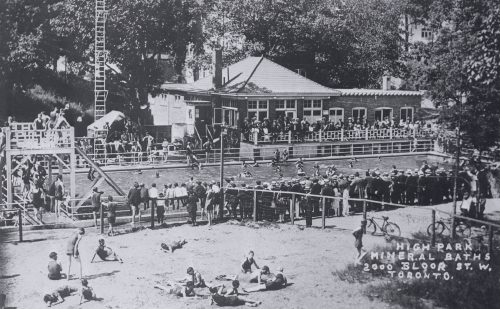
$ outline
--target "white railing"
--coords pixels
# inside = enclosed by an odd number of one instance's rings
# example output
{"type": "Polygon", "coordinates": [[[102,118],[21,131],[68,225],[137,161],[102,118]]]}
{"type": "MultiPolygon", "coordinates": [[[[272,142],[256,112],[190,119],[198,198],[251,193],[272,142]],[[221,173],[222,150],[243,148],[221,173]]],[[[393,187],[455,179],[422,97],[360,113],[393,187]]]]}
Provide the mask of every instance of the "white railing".
{"type": "Polygon", "coordinates": [[[74,143],[74,132],[73,128],[65,129],[59,129],[37,130],[30,129],[31,126],[27,124],[16,124],[15,129],[8,128],[4,128],[7,137],[6,142],[6,150],[17,149],[44,149],[67,148],[73,147],[74,143]]]}
{"type": "Polygon", "coordinates": [[[285,142],[289,143],[310,142],[343,141],[370,140],[388,140],[422,138],[430,138],[433,134],[432,130],[424,129],[420,129],[389,128],[385,129],[343,130],[331,131],[325,131],[297,133],[288,132],[274,135],[270,134],[259,134],[256,132],[249,133],[249,142],[255,145],[270,143],[281,143],[285,142]]]}

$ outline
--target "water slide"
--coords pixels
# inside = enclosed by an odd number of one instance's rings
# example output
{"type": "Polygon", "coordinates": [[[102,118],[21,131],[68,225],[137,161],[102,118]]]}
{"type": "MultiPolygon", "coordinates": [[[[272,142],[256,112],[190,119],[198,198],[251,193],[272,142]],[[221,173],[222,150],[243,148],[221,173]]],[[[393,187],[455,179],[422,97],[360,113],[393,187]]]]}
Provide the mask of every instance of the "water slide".
{"type": "Polygon", "coordinates": [[[99,166],[88,157],[82,149],[77,146],[75,146],[75,150],[100,176],[104,178],[109,185],[121,196],[125,196],[126,195],[124,191],[115,183],[113,179],[106,174],[99,166]]]}

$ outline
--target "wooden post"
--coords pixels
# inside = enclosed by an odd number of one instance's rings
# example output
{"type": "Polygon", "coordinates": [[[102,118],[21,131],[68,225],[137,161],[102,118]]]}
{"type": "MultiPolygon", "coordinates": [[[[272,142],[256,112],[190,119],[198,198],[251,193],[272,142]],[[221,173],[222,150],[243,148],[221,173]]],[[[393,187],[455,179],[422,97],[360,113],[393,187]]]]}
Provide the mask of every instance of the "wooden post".
{"type": "Polygon", "coordinates": [[[342,126],[341,131],[340,141],[344,141],[344,129],[342,126]]]}
{"type": "Polygon", "coordinates": [[[368,128],[366,128],[365,131],[365,140],[369,140],[368,132],[368,128]]]}
{"type": "Polygon", "coordinates": [[[393,138],[393,129],[391,126],[389,129],[389,134],[391,141],[393,138]]]}
{"type": "Polygon", "coordinates": [[[433,247],[435,246],[436,238],[435,224],[436,220],[436,212],[433,208],[432,213],[432,231],[431,246],[433,247]]]}
{"type": "MultiPolygon", "coordinates": [[[[154,229],[155,225],[155,204],[156,204],[158,199],[156,199],[156,203],[151,203],[151,229],[154,229]]],[[[221,187],[221,191],[222,193],[222,189],[221,187]]]]}
{"type": "Polygon", "coordinates": [[[7,139],[6,158],[6,173],[7,195],[7,207],[8,209],[12,209],[13,198],[12,167],[12,161],[11,163],[12,157],[9,148],[9,140],[10,130],[7,130],[7,139]]]}
{"type": "Polygon", "coordinates": [[[101,200],[100,213],[100,233],[103,234],[104,234],[104,211],[102,202],[101,200]]]}
{"type": "MultiPolygon", "coordinates": [[[[367,215],[366,208],[367,210],[367,205],[366,198],[363,202],[363,221],[366,222],[367,220],[367,215]]],[[[363,225],[363,233],[366,234],[366,225],[367,224],[363,225]]]]}
{"type": "Polygon", "coordinates": [[[254,145],[258,145],[258,132],[254,132],[253,135],[254,133],[254,145]]]}
{"type": "Polygon", "coordinates": [[[325,223],[326,219],[325,221],[326,215],[326,198],[324,198],[326,197],[322,198],[322,229],[325,229],[326,221],[325,223]]]}
{"type": "Polygon", "coordinates": [[[253,205],[253,221],[256,222],[257,220],[257,192],[254,188],[253,205]]]}
{"type": "Polygon", "coordinates": [[[292,198],[290,206],[290,214],[291,224],[294,225],[295,209],[296,199],[295,201],[296,195],[294,194],[292,194],[292,198]]]}
{"type": "Polygon", "coordinates": [[[22,210],[20,209],[18,209],[18,217],[19,233],[19,241],[22,242],[23,240],[23,231],[22,226],[23,222],[22,217],[22,210]]]}
{"type": "Polygon", "coordinates": [[[492,258],[493,252],[493,228],[490,224],[489,226],[488,233],[489,234],[488,239],[488,249],[490,256],[490,258],[492,258]]]}
{"type": "Polygon", "coordinates": [[[292,136],[291,131],[288,131],[288,143],[291,144],[292,142],[292,136]]]}
{"type": "Polygon", "coordinates": [[[72,127],[70,131],[70,140],[71,144],[70,163],[69,161],[70,169],[70,193],[71,201],[70,205],[71,209],[71,214],[72,218],[73,218],[75,206],[76,190],[76,155],[74,147],[75,147],[75,141],[74,128],[72,127]]]}
{"type": "Polygon", "coordinates": [[[323,132],[320,128],[319,133],[319,142],[322,142],[322,134],[323,132]]]}

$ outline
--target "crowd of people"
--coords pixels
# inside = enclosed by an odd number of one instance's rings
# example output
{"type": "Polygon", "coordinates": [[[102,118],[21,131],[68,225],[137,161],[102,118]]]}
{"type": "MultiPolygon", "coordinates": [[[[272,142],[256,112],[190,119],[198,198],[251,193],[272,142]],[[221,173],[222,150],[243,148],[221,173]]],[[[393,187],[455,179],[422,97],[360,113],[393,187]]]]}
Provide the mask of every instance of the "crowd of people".
{"type": "MultiPolygon", "coordinates": [[[[267,182],[256,180],[253,187],[245,182],[237,183],[240,177],[252,177],[249,164],[244,162],[239,177],[231,177],[225,179],[225,184],[215,181],[209,182],[195,181],[193,177],[187,182],[165,184],[162,189],[153,183],[149,188],[143,183],[134,183],[128,194],[127,203],[131,208],[133,225],[137,214],[140,222],[142,212],[155,208],[157,224],[164,224],[165,212],[169,210],[186,210],[193,226],[197,224],[197,212],[201,209],[201,217],[207,219],[209,224],[223,212],[225,216],[243,220],[254,216],[254,199],[256,199],[256,219],[284,222],[286,214],[305,217],[307,225],[310,226],[312,217],[321,214],[321,200],[324,195],[327,216],[347,216],[354,211],[361,211],[363,202],[352,201],[351,199],[368,199],[368,209],[379,210],[391,204],[408,205],[434,205],[452,201],[455,177],[454,171],[441,168],[436,164],[429,165],[425,160],[419,169],[398,169],[394,165],[390,171],[382,171],[377,168],[360,173],[356,167],[358,163],[357,158],[351,158],[346,165],[355,172],[351,174],[341,174],[335,165],[321,166],[316,162],[312,167],[313,171],[310,176],[306,175],[306,164],[301,158],[296,162],[297,178],[284,180],[280,167],[288,158],[286,153],[281,154],[277,151],[276,157],[270,164],[260,165],[255,161],[251,168],[272,168],[282,180],[267,182]],[[295,203],[295,214],[290,214],[291,203],[295,203]]],[[[457,186],[457,198],[465,215],[482,219],[486,199],[492,196],[487,174],[489,170],[481,164],[474,165],[469,163],[462,166],[456,178],[457,186]]]]}
{"type": "Polygon", "coordinates": [[[324,132],[345,130],[362,131],[369,129],[380,129],[397,128],[407,130],[418,130],[422,128],[435,131],[437,127],[429,122],[404,120],[402,119],[398,123],[392,118],[387,117],[377,120],[372,123],[368,123],[366,117],[360,118],[348,118],[347,122],[340,120],[335,122],[324,117],[320,120],[310,122],[305,118],[291,118],[281,115],[273,120],[267,118],[260,121],[255,118],[245,118],[240,128],[246,141],[250,141],[250,136],[257,133],[259,140],[264,136],[268,135],[271,142],[276,141],[279,136],[287,136],[290,131],[294,140],[304,141],[305,137],[309,134],[319,132],[320,130],[324,132]]]}

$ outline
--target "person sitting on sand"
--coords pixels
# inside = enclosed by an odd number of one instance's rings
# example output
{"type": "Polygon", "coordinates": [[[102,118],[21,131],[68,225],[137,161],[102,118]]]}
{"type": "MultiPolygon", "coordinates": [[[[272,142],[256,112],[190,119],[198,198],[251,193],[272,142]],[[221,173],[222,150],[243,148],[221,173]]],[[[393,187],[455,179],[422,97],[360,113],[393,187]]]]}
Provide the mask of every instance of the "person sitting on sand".
{"type": "Polygon", "coordinates": [[[80,301],[80,305],[84,302],[92,301],[97,299],[96,295],[92,288],[89,285],[88,287],[88,283],[87,279],[83,279],[81,280],[82,286],[80,301]]]}
{"type": "Polygon", "coordinates": [[[181,297],[197,296],[197,295],[194,291],[194,286],[192,281],[188,281],[184,287],[183,285],[173,282],[171,282],[167,283],[167,286],[159,285],[155,285],[154,288],[157,288],[165,291],[169,294],[175,295],[181,297]]]}
{"type": "Polygon", "coordinates": [[[92,264],[97,254],[102,261],[118,261],[123,264],[123,260],[110,248],[105,245],[105,241],[102,237],[101,239],[100,237],[98,247],[96,248],[95,253],[91,261],[92,264]]]}
{"type": "Polygon", "coordinates": [[[175,241],[168,245],[164,243],[161,244],[161,248],[166,251],[170,251],[172,253],[177,249],[179,249],[183,247],[187,242],[186,240],[181,240],[183,241],[175,241]]]}
{"type": "Polygon", "coordinates": [[[253,272],[251,277],[249,282],[256,283],[256,282],[260,284],[268,279],[265,279],[269,277],[273,274],[271,274],[268,266],[263,266],[261,270],[260,268],[258,271],[253,272]],[[262,277],[264,276],[265,278],[262,277]]]}
{"type": "Polygon", "coordinates": [[[61,264],[57,259],[57,253],[52,251],[49,255],[50,260],[48,264],[48,278],[51,280],[57,280],[62,279],[66,277],[66,275],[61,273],[62,272],[62,268],[61,264]]]}
{"type": "Polygon", "coordinates": [[[216,304],[219,306],[226,306],[231,307],[235,306],[246,305],[251,307],[255,307],[262,303],[260,301],[256,301],[249,299],[243,298],[236,295],[226,295],[228,296],[222,294],[224,286],[218,287],[213,287],[209,288],[210,294],[211,292],[210,299],[210,305],[216,304]]]}
{"type": "Polygon", "coordinates": [[[252,271],[251,266],[253,265],[257,268],[255,269],[259,269],[259,267],[256,263],[255,259],[254,258],[254,253],[251,249],[248,254],[245,258],[241,266],[241,271],[244,273],[251,273],[252,271]]]}
{"type": "Polygon", "coordinates": [[[53,291],[52,293],[44,295],[43,300],[49,308],[53,305],[62,303],[66,297],[73,295],[74,295],[74,293],[78,292],[78,288],[72,287],[71,287],[67,285],[60,287],[53,291]]]}
{"type": "Polygon", "coordinates": [[[194,287],[197,288],[202,288],[206,287],[205,281],[204,280],[199,272],[194,270],[193,267],[188,267],[187,270],[187,274],[186,278],[179,282],[193,282],[194,287]]]}

